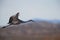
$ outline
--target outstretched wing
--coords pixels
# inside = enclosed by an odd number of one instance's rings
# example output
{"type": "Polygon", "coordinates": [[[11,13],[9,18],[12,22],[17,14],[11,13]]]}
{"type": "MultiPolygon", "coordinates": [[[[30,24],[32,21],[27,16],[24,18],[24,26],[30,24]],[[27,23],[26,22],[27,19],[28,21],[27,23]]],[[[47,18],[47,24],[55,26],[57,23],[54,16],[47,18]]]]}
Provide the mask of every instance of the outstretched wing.
{"type": "Polygon", "coordinates": [[[11,17],[10,16],[8,24],[12,23],[13,18],[11,17]]]}

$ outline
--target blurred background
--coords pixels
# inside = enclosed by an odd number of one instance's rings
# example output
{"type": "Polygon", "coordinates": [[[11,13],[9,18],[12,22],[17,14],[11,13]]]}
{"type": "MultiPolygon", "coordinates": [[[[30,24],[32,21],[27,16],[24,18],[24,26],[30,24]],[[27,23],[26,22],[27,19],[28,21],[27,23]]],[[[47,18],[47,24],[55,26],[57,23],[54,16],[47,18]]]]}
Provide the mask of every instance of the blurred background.
{"type": "Polygon", "coordinates": [[[17,13],[18,11],[20,13],[19,16],[20,14],[19,19],[20,19],[25,21],[31,19],[38,19],[51,20],[60,20],[60,0],[0,0],[0,26],[7,25],[10,15],[11,16],[17,13]]]}

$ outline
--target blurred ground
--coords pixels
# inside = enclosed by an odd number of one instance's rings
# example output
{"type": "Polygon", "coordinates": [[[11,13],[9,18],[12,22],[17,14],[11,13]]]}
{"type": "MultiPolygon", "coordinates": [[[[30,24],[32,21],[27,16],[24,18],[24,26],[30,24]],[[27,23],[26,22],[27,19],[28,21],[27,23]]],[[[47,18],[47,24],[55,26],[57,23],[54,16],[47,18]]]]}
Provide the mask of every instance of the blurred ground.
{"type": "Polygon", "coordinates": [[[60,24],[56,24],[45,22],[29,22],[27,23],[23,23],[16,25],[11,25],[5,28],[0,28],[0,40],[60,40],[60,24]]]}

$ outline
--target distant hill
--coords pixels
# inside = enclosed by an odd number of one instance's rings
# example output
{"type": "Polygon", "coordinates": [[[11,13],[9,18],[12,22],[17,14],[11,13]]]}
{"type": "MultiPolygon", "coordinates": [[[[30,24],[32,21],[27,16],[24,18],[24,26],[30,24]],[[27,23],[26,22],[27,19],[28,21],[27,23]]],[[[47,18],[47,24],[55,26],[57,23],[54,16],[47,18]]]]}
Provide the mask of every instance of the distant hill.
{"type": "Polygon", "coordinates": [[[17,25],[13,25],[5,26],[7,28],[0,28],[0,40],[60,40],[60,24],[57,24],[46,22],[47,21],[35,22],[36,21],[32,22],[22,23],[17,25]]]}
{"type": "Polygon", "coordinates": [[[43,21],[51,23],[60,23],[60,20],[53,20],[41,19],[36,18],[32,20],[35,20],[33,21],[39,22],[43,21]]]}

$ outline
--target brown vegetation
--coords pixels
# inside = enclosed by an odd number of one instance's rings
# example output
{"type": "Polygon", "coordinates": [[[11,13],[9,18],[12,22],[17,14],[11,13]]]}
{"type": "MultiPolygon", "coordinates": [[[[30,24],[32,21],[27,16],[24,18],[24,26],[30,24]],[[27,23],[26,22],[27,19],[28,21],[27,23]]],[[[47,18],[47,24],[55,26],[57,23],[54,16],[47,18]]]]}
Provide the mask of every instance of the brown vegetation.
{"type": "Polygon", "coordinates": [[[22,23],[17,25],[11,25],[5,28],[0,28],[0,40],[60,40],[60,25],[58,24],[53,24],[46,22],[30,22],[26,23],[22,23]]]}

